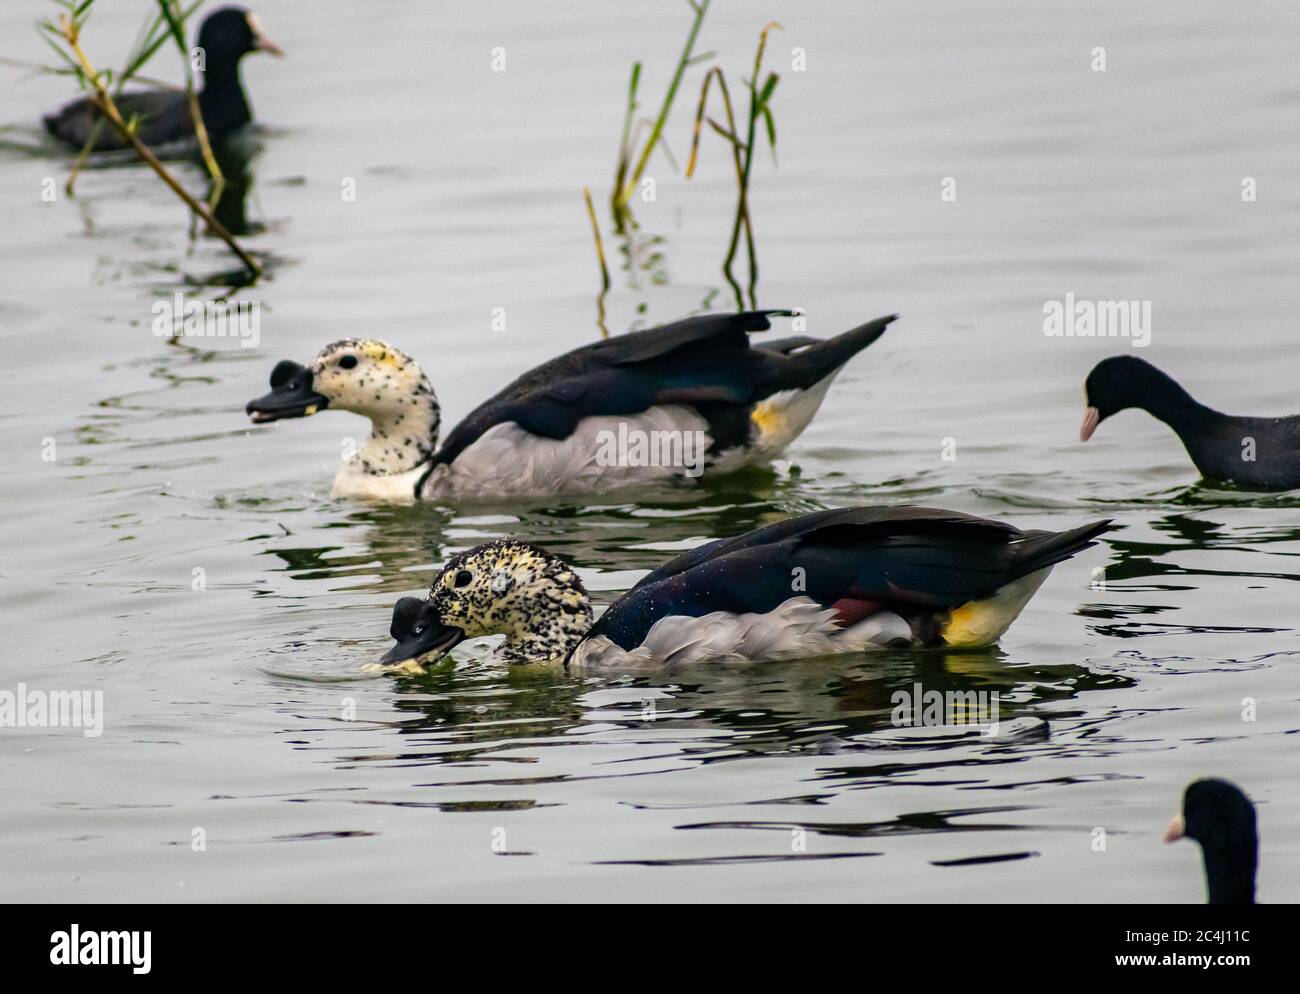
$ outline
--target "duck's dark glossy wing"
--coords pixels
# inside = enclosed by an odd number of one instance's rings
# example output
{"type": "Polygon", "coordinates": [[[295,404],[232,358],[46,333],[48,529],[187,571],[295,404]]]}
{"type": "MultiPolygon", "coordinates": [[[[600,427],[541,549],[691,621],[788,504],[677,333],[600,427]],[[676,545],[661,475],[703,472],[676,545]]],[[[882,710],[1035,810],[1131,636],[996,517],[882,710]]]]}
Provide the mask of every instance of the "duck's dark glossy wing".
{"type": "Polygon", "coordinates": [[[770,309],[758,311],[698,315],[654,328],[606,339],[587,347],[591,355],[610,365],[625,366],[657,359],[686,346],[698,346],[705,343],[716,349],[748,349],[748,332],[770,330],[772,316],[794,316],[795,311],[770,309]]]}
{"type": "MultiPolygon", "coordinates": [[[[146,145],[155,146],[192,137],[193,128],[185,95],[179,91],[157,89],[133,91],[123,94],[115,101],[126,122],[138,121],[137,134],[146,145]]],[[[43,122],[49,134],[79,148],[83,146],[101,115],[88,98],[80,98],[65,105],[57,111],[44,117],[43,122]]],[[[119,150],[127,147],[127,143],[106,120],[100,128],[92,150],[97,152],[119,150]]]]}
{"type": "Polygon", "coordinates": [[[665,395],[738,403],[752,392],[752,380],[763,376],[763,358],[772,359],[766,352],[749,359],[748,332],[770,328],[769,314],[785,312],[763,311],[699,316],[583,346],[530,370],[476,409],[449,433],[434,462],[452,462],[460,452],[495,424],[512,421],[541,438],[566,439],[581,418],[595,414],[624,415],[639,413],[656,403],[667,402],[665,395]]]}
{"type": "Polygon", "coordinates": [[[435,457],[435,463],[449,463],[493,425],[513,421],[532,434],[557,440],[569,437],[582,417],[632,415],[658,404],[695,405],[713,429],[714,441],[747,428],[748,406],[778,390],[814,384],[883,333],[892,316],[790,353],[750,347],[749,333],[770,328],[770,315],[791,313],[782,311],[754,311],[734,314],[703,315],[581,347],[529,371],[481,406],[454,428],[435,457]]]}
{"type": "Polygon", "coordinates": [[[1067,558],[1092,544],[1090,540],[1110,526],[1100,521],[1069,532],[1023,532],[1011,525],[949,511],[918,507],[866,507],[814,513],[692,550],[657,569],[611,606],[587,636],[605,635],[627,650],[639,644],[655,620],[668,615],[700,616],[711,612],[766,613],[793,596],[805,595],[852,622],[885,608],[901,614],[952,607],[990,595],[1006,583],[1067,558]]]}
{"type": "Polygon", "coordinates": [[[913,506],[881,506],[834,509],[798,516],[733,537],[704,544],[665,563],[638,582],[637,587],[655,582],[693,568],[710,559],[744,548],[772,545],[793,537],[805,537],[811,541],[814,536],[832,539],[841,533],[855,544],[864,540],[924,529],[956,531],[970,529],[978,531],[988,528],[1002,535],[1020,535],[1019,530],[1009,525],[956,512],[913,506]]]}

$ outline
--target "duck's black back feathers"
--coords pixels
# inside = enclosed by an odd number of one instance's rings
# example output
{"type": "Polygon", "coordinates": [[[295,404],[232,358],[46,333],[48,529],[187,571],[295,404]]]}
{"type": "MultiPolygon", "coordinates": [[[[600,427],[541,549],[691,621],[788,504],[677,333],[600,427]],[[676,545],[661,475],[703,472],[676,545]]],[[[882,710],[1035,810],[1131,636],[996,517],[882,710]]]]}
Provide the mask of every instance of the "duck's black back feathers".
{"type": "Polygon", "coordinates": [[[896,316],[882,318],[826,341],[799,340],[804,347],[786,343],[791,352],[751,347],[748,333],[770,329],[770,315],[791,315],[790,311],[754,311],[704,315],[582,346],[529,371],[472,412],[451,431],[434,458],[434,464],[449,463],[493,426],[510,421],[538,437],[560,440],[570,437],[581,418],[602,415],[634,415],[658,404],[686,404],[695,407],[709,424],[715,452],[744,440],[750,407],[779,390],[811,387],[881,335],[896,316]]]}
{"type": "Polygon", "coordinates": [[[668,614],[698,617],[711,612],[765,613],[800,594],[856,620],[885,608],[907,619],[991,596],[1004,585],[1059,562],[1091,546],[1096,537],[1110,528],[1110,521],[1098,521],[1066,532],[1022,531],[1011,525],[950,511],[921,507],[863,507],[825,511],[797,517],[733,538],[710,543],[675,558],[652,572],[609,608],[587,635],[604,635],[626,650],[639,645],[654,622],[668,614]]]}

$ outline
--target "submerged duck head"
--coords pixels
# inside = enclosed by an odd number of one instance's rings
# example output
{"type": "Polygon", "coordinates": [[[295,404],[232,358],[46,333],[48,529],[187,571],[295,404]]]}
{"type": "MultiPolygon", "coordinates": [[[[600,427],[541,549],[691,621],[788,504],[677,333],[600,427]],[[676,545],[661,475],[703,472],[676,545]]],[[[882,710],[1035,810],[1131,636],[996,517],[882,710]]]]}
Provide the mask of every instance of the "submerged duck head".
{"type": "Polygon", "coordinates": [[[1229,781],[1208,778],[1194,781],[1185,790],[1181,812],[1172,819],[1164,838],[1167,843],[1185,837],[1197,841],[1201,846],[1207,883],[1209,904],[1254,903],[1258,845],[1255,808],[1243,792],[1229,781]]]}
{"type": "Polygon", "coordinates": [[[533,662],[565,657],[592,625],[592,613],[587,593],[577,573],[563,560],[531,545],[513,540],[499,540],[470,550],[451,559],[436,576],[425,601],[404,597],[395,607],[390,632],[397,644],[380,660],[385,666],[409,660],[430,661],[465,639],[500,634],[507,636],[497,653],[512,662],[533,662]]]}
{"type": "Polygon", "coordinates": [[[1169,376],[1147,361],[1130,355],[1111,356],[1097,363],[1086,379],[1085,392],[1087,407],[1080,432],[1080,440],[1087,442],[1102,421],[1121,411],[1131,408],[1140,408],[1162,418],[1170,404],[1191,400],[1185,391],[1169,376]]]}
{"type": "Polygon", "coordinates": [[[277,364],[270,375],[271,392],[247,403],[246,412],[255,423],[310,416],[326,408],[350,411],[371,420],[371,436],[356,456],[363,473],[381,475],[409,472],[429,459],[436,447],[441,413],[432,386],[416,362],[406,353],[382,341],[371,339],[344,339],[326,346],[305,366],[286,359],[277,364]]]}

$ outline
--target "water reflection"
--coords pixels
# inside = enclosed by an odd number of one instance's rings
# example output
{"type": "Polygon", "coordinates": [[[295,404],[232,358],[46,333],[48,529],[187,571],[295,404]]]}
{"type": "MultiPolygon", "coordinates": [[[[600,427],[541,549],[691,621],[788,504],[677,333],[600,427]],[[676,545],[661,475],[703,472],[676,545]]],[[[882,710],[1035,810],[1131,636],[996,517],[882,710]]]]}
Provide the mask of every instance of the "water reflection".
{"type": "MultiPolygon", "coordinates": [[[[661,748],[676,762],[704,764],[785,753],[837,754],[862,751],[895,754],[912,750],[959,749],[1003,753],[1025,745],[1051,744],[1050,727],[1036,714],[1041,705],[1072,700],[1087,692],[1133,687],[1136,681],[1120,674],[1097,671],[1082,663],[1014,664],[993,650],[975,653],[882,652],[868,655],[759,664],[696,666],[645,679],[594,678],[553,665],[508,668],[485,662],[463,664],[412,677],[395,677],[397,715],[392,727],[417,740],[382,759],[416,764],[499,763],[499,751],[510,750],[509,766],[530,762],[516,753],[521,740],[536,749],[597,740],[661,748]],[[896,691],[911,695],[918,685],[926,691],[998,694],[997,726],[961,724],[899,728],[893,721],[896,691]]],[[[476,784],[543,782],[550,776],[522,778],[512,772],[504,778],[473,778],[476,784]]],[[[1083,713],[1054,707],[1053,720],[1065,720],[1083,713]]],[[[911,765],[900,759],[888,761],[890,767],[911,765]]],[[[613,768],[588,775],[618,775],[613,768]]]]}
{"type": "Polygon", "coordinates": [[[296,580],[310,580],[353,576],[370,578],[357,589],[365,591],[408,591],[414,584],[406,571],[440,564],[456,552],[501,537],[522,538],[569,558],[582,568],[601,571],[652,570],[679,547],[685,548],[718,535],[737,534],[820,506],[799,494],[791,481],[765,469],[714,483],[639,491],[635,504],[624,498],[606,505],[569,500],[479,502],[452,507],[431,503],[408,505],[363,505],[322,526],[326,530],[339,530],[339,543],[303,545],[298,535],[279,537],[266,548],[296,580]]]}
{"type": "Polygon", "coordinates": [[[262,151],[262,142],[253,129],[245,129],[227,137],[213,145],[213,153],[222,175],[219,181],[210,177],[206,199],[215,217],[228,231],[237,236],[258,233],[265,229],[261,223],[250,223],[247,214],[247,200],[253,186],[252,164],[262,151]]]}

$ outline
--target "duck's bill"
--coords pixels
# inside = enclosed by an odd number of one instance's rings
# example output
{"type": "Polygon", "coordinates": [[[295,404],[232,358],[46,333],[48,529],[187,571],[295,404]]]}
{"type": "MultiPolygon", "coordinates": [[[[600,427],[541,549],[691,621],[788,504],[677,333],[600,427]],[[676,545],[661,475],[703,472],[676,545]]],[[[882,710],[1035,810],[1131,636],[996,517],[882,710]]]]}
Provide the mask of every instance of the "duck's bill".
{"type": "Polygon", "coordinates": [[[419,662],[431,661],[445,655],[465,638],[460,629],[450,628],[429,629],[421,635],[398,642],[378,660],[381,665],[388,666],[411,660],[419,662]]]}
{"type": "Polygon", "coordinates": [[[1185,831],[1185,826],[1184,819],[1181,813],[1174,816],[1168,826],[1163,838],[1166,843],[1174,842],[1184,837],[1185,831]]]}
{"type": "Polygon", "coordinates": [[[253,35],[253,44],[256,51],[265,52],[280,57],[284,56],[286,52],[264,34],[260,20],[255,13],[249,12],[245,18],[253,35]]]}
{"type": "Polygon", "coordinates": [[[392,665],[410,660],[421,661],[430,661],[447,653],[465,638],[464,632],[459,628],[443,625],[436,612],[427,602],[416,598],[403,598],[395,605],[390,633],[396,643],[379,661],[381,665],[392,665]]]}
{"type": "Polygon", "coordinates": [[[312,371],[301,365],[284,359],[273,370],[270,379],[272,390],[263,396],[249,402],[246,406],[246,413],[255,423],[268,422],[282,419],[311,416],[329,405],[328,398],[312,389],[312,371]]]}
{"type": "Polygon", "coordinates": [[[1100,421],[1100,413],[1098,409],[1090,406],[1086,409],[1080,431],[1080,440],[1085,443],[1091,438],[1097,427],[1100,421]]]}

